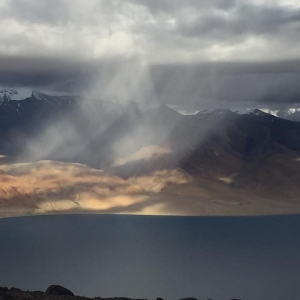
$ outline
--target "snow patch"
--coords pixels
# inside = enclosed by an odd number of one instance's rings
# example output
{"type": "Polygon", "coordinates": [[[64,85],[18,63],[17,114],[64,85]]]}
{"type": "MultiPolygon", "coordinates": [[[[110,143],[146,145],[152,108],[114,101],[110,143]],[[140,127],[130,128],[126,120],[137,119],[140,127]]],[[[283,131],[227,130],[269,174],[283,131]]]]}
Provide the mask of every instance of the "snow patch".
{"type": "Polygon", "coordinates": [[[4,90],[0,90],[0,103],[2,103],[10,101],[13,96],[19,93],[15,90],[8,90],[2,89],[4,90]]]}

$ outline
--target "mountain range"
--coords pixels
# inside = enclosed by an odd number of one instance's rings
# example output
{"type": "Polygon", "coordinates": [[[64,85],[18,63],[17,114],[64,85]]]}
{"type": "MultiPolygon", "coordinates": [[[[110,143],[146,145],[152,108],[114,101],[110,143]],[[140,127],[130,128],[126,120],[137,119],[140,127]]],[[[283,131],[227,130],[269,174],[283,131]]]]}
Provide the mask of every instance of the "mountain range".
{"type": "Polygon", "coordinates": [[[195,215],[250,215],[300,213],[300,188],[298,183],[300,179],[300,123],[280,118],[256,109],[246,114],[242,114],[223,109],[201,112],[194,115],[183,115],[165,105],[142,111],[135,102],[122,103],[74,96],[51,96],[34,90],[31,96],[23,100],[12,100],[13,91],[2,93],[0,109],[0,152],[3,156],[0,165],[1,194],[0,203],[1,215],[21,214],[82,212],[195,215]]]}

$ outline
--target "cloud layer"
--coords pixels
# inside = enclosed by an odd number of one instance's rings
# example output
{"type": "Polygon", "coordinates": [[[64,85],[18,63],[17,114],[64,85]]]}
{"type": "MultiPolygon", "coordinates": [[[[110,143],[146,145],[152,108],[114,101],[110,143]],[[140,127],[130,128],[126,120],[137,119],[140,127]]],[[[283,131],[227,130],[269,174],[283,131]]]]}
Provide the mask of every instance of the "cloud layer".
{"type": "Polygon", "coordinates": [[[0,54],[5,55],[51,56],[58,57],[75,57],[83,59],[93,59],[113,57],[123,57],[127,58],[136,55],[144,56],[151,62],[189,62],[205,60],[256,60],[294,58],[298,56],[299,50],[300,8],[297,0],[291,1],[257,1],[227,0],[197,1],[193,0],[183,1],[170,1],[166,0],[156,1],[145,0],[141,1],[133,0],[124,1],[92,0],[85,1],[71,0],[40,1],[36,0],[7,0],[1,2],[0,12],[2,32],[0,54]]]}
{"type": "MultiPolygon", "coordinates": [[[[252,74],[250,83],[261,85],[261,78],[267,90],[254,97],[258,101],[269,95],[268,88],[278,84],[278,78],[274,78],[274,67],[281,74],[294,74],[284,76],[281,85],[298,75],[300,46],[300,6],[298,0],[205,0],[201,1],[193,0],[181,1],[155,0],[113,0],[56,0],[50,1],[28,0],[5,0],[0,2],[0,67],[1,71],[0,86],[9,86],[48,87],[48,89],[77,92],[84,88],[93,86],[99,77],[103,78],[104,71],[112,78],[119,75],[118,65],[133,61],[143,65],[147,64],[151,73],[156,74],[157,70],[164,75],[163,80],[153,77],[155,91],[178,90],[177,75],[170,75],[169,80],[164,76],[171,66],[176,68],[176,74],[185,69],[180,85],[186,84],[179,94],[184,94],[174,102],[184,98],[189,99],[194,97],[198,99],[209,98],[232,100],[232,81],[240,80],[238,76],[219,79],[219,69],[224,76],[224,67],[230,63],[229,72],[252,74]],[[195,77],[195,63],[200,71],[201,77],[195,77]],[[200,79],[203,90],[197,92],[197,83],[200,79]],[[207,85],[213,86],[213,92],[207,93],[207,85]],[[209,68],[201,66],[211,63],[209,68]],[[188,86],[189,93],[185,94],[188,86]]],[[[289,92],[294,100],[299,91],[294,85],[289,92]]],[[[154,98],[166,98],[166,95],[155,94],[154,98]]],[[[236,91],[244,90],[244,82],[241,88],[236,91]]],[[[133,67],[132,72],[130,76],[135,76],[133,67]]]]}

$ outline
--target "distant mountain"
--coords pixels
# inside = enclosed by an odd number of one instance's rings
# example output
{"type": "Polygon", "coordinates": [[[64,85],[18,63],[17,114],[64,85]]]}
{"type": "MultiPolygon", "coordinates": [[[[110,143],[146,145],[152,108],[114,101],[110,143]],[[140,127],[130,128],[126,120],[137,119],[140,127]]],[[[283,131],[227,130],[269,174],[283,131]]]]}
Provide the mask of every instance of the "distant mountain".
{"type": "Polygon", "coordinates": [[[15,90],[0,90],[0,105],[4,103],[6,103],[11,100],[13,96],[14,96],[19,93],[15,90]]]}
{"type": "MultiPolygon", "coordinates": [[[[9,155],[22,155],[35,157],[35,153],[27,153],[26,147],[28,148],[35,143],[39,144],[40,149],[38,158],[54,158],[69,160],[77,160],[80,155],[76,149],[79,145],[88,148],[94,148],[93,144],[99,142],[100,138],[104,140],[104,135],[110,127],[110,129],[126,115],[126,118],[139,112],[135,103],[127,103],[123,104],[105,101],[98,99],[92,99],[76,96],[53,96],[37,91],[33,91],[30,97],[20,100],[12,100],[11,96],[16,94],[16,91],[3,91],[0,106],[0,152],[9,155]],[[74,148],[73,155],[68,149],[74,148]],[[62,139],[57,145],[57,138],[62,139]]],[[[84,158],[83,162],[87,162],[84,158]]]]}
{"type": "Polygon", "coordinates": [[[298,108],[292,108],[290,109],[286,109],[278,110],[276,113],[277,116],[281,118],[288,119],[288,120],[300,122],[300,109],[298,108]]]}
{"type": "Polygon", "coordinates": [[[8,112],[11,114],[16,114],[20,115],[25,114],[40,113],[41,110],[46,110],[52,108],[58,107],[62,108],[71,105],[75,105],[83,98],[78,96],[51,96],[43,93],[39,91],[32,91],[31,96],[20,100],[12,99],[19,93],[15,90],[2,90],[0,93],[0,113],[8,112]]]}
{"type": "MultiPolygon", "coordinates": [[[[117,189],[114,183],[116,178],[122,179],[120,186],[130,183],[149,194],[146,207],[133,202],[125,208],[121,207],[116,211],[141,213],[147,211],[164,213],[205,215],[222,214],[249,215],[300,212],[300,185],[300,123],[276,117],[257,109],[244,114],[221,109],[202,112],[193,115],[182,115],[167,106],[163,105],[141,112],[135,102],[123,103],[68,96],[52,96],[34,91],[30,97],[19,101],[8,99],[7,92],[0,108],[0,154],[8,155],[17,160],[2,164],[0,180],[11,183],[10,189],[15,196],[14,188],[22,178],[10,178],[16,176],[13,170],[22,170],[23,166],[15,163],[20,162],[31,161],[30,174],[38,173],[40,163],[34,163],[38,160],[63,161],[66,165],[49,162],[43,170],[41,174],[49,167],[52,171],[46,176],[45,183],[49,184],[46,195],[59,199],[74,199],[77,189],[67,193],[60,189],[54,196],[49,191],[66,177],[70,176],[67,170],[74,170],[74,163],[86,164],[85,171],[71,176],[80,186],[80,193],[86,194],[91,176],[84,177],[84,173],[90,174],[90,170],[100,169],[108,175],[105,180],[112,182],[111,190],[117,189]],[[52,178],[49,183],[48,175],[52,178]]],[[[33,185],[28,196],[25,192],[27,185],[23,192],[35,203],[39,198],[33,185]]],[[[22,192],[15,199],[23,203],[22,192]]],[[[100,191],[101,182],[97,182],[95,189],[100,191]]],[[[97,194],[89,193],[87,197],[93,198],[97,194]]],[[[119,188],[120,194],[113,197],[119,197],[123,192],[119,188]]]]}
{"type": "Polygon", "coordinates": [[[33,91],[30,97],[26,98],[22,100],[13,100],[12,97],[17,94],[17,91],[2,91],[2,93],[0,92],[0,123],[2,127],[16,127],[29,123],[40,122],[39,118],[41,119],[56,113],[60,113],[69,111],[70,107],[74,106],[79,103],[81,97],[73,96],[50,96],[45,94],[38,91],[33,91]]]}
{"type": "Polygon", "coordinates": [[[267,108],[263,108],[262,111],[271,115],[284,119],[293,121],[298,122],[300,121],[300,109],[299,107],[293,108],[294,107],[289,107],[287,108],[279,108],[275,109],[267,108]]]}
{"type": "MultiPolygon", "coordinates": [[[[227,110],[217,110],[204,114],[181,116],[172,113],[164,107],[144,113],[143,119],[147,119],[148,124],[143,135],[157,137],[156,145],[161,146],[161,150],[149,147],[153,142],[149,143],[149,138],[143,151],[123,158],[122,163],[117,164],[109,171],[125,178],[145,184],[150,181],[157,182],[162,179],[157,172],[170,176],[172,170],[177,170],[189,176],[184,184],[177,185],[175,181],[182,182],[182,177],[178,177],[161,189],[166,195],[179,193],[183,197],[187,196],[211,199],[224,199],[239,203],[243,198],[256,202],[253,214],[257,211],[265,211],[269,208],[262,201],[268,199],[270,207],[278,201],[286,201],[286,205],[292,201],[299,206],[298,196],[300,192],[300,188],[297,183],[300,179],[299,153],[300,149],[300,123],[288,121],[257,110],[247,114],[240,114],[227,110]],[[162,124],[168,124],[165,128],[162,124]]],[[[288,212],[299,209],[295,207],[288,212]]]]}

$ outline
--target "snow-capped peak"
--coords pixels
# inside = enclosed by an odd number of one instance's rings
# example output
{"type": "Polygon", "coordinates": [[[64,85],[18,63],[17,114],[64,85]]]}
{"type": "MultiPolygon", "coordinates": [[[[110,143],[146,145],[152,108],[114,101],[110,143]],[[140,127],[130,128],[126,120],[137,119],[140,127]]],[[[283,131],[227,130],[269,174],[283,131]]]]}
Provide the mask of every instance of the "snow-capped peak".
{"type": "Polygon", "coordinates": [[[31,97],[32,96],[34,98],[42,101],[44,97],[43,98],[43,93],[39,92],[41,91],[33,90],[32,93],[31,97]]]}
{"type": "Polygon", "coordinates": [[[4,87],[0,86],[0,105],[4,103],[3,102],[7,103],[7,105],[10,100],[22,100],[27,98],[30,97],[30,96],[32,92],[30,89],[26,88],[18,88],[17,90],[13,89],[8,89],[4,87]]]}
{"type": "Polygon", "coordinates": [[[42,92],[37,90],[33,90],[31,96],[31,97],[41,101],[48,102],[50,103],[51,98],[54,98],[55,96],[48,95],[43,93],[42,92]]]}
{"type": "Polygon", "coordinates": [[[14,95],[18,94],[19,93],[15,90],[0,90],[0,101],[1,105],[2,103],[10,101],[14,95]]]}

